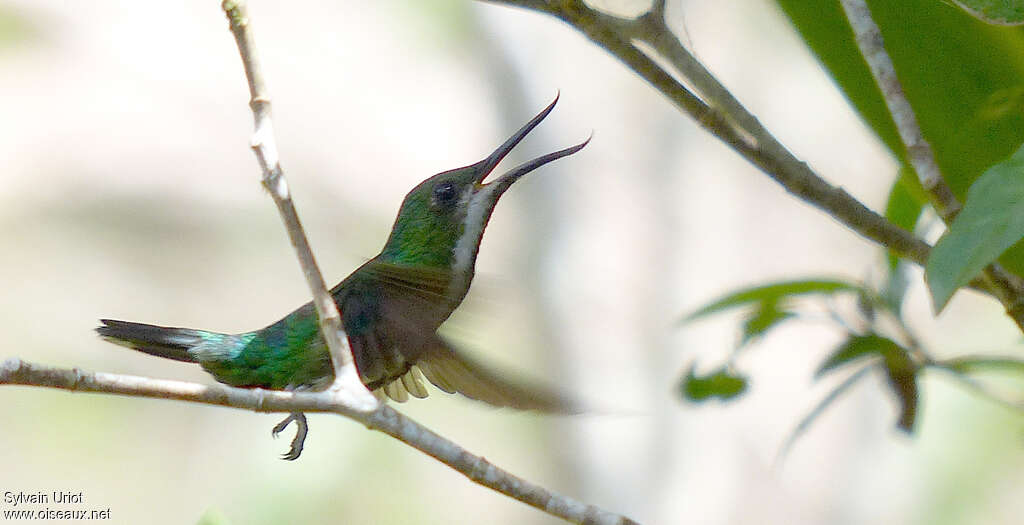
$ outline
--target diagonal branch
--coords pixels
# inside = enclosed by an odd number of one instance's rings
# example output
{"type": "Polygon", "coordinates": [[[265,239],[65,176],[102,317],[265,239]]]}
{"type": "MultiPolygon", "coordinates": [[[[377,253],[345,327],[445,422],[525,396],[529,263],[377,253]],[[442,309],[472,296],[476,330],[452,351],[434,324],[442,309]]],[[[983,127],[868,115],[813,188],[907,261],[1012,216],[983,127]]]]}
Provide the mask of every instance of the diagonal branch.
{"type": "MultiPolygon", "coordinates": [[[[894,121],[910,162],[929,198],[933,207],[946,225],[950,225],[961,209],[961,205],[942,176],[932,148],[924,137],[913,110],[905,95],[891,58],[885,48],[881,32],[871,15],[865,0],[840,0],[852,28],[858,48],[865,59],[894,121]]],[[[1002,302],[1008,314],[1020,328],[1024,331],[1024,281],[994,262],[983,270],[983,280],[996,297],[1002,302]]]]}
{"type": "MultiPolygon", "coordinates": [[[[665,1],[656,0],[649,12],[636,18],[617,17],[589,7],[581,0],[482,0],[491,3],[517,6],[549,14],[564,21],[610,53],[647,81],[703,127],[797,197],[822,210],[858,234],[921,266],[926,262],[931,246],[870,209],[839,187],[833,186],[784,147],[683,45],[667,25],[664,17],[665,1]],[[648,44],[697,90],[696,95],[632,42],[639,41],[648,44]]],[[[971,281],[971,286],[999,299],[1024,331],[1024,287],[1015,275],[1004,273],[971,281]]]]}
{"type": "Polygon", "coordinates": [[[223,0],[222,7],[228,18],[231,31],[235,38],[243,64],[250,92],[250,104],[254,117],[254,131],[251,144],[262,172],[262,183],[272,197],[280,213],[310,289],[320,323],[320,329],[331,355],[335,378],[328,391],[348,399],[351,406],[369,412],[378,407],[378,401],[361,383],[342,325],[338,309],[325,284],[292,201],[289,189],[280,164],[271,117],[271,104],[254,47],[254,39],[249,27],[248,13],[243,0],[223,0]]]}
{"type": "Polygon", "coordinates": [[[235,388],[223,385],[208,385],[107,373],[90,373],[77,369],[65,369],[42,366],[12,358],[0,363],[0,385],[23,385],[60,389],[76,392],[91,392],[176,400],[265,412],[318,412],[339,414],[364,424],[367,428],[385,433],[434,458],[464,475],[473,481],[553,515],[574,523],[601,525],[636,525],[630,519],[556,493],[512,474],[424,427],[386,405],[381,404],[377,410],[368,412],[353,408],[350,403],[326,392],[293,392],[235,388]]]}
{"type": "Polygon", "coordinates": [[[925,262],[930,248],[926,243],[869,209],[842,189],[831,185],[780,144],[681,44],[664,23],[662,2],[656,2],[652,12],[634,19],[613,16],[589,7],[581,0],[484,0],[493,3],[520,6],[546,13],[563,20],[620,60],[651,84],[703,127],[784,187],[788,191],[810,204],[821,209],[861,235],[892,250],[896,253],[920,264],[925,262]],[[700,97],[691,91],[634,44],[634,39],[651,45],[700,91],[700,97]]]}

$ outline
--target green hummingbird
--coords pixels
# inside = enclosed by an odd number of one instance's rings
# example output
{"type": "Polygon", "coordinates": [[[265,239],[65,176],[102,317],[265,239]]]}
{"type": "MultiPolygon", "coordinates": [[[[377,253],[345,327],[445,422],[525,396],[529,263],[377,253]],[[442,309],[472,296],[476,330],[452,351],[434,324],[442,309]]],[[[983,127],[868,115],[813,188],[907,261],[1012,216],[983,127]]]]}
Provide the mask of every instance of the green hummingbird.
{"type": "MultiPolygon", "coordinates": [[[[530,160],[488,183],[483,182],[499,162],[552,111],[558,97],[486,158],[468,166],[436,174],[417,185],[405,197],[384,248],[329,291],[337,305],[360,378],[367,388],[399,402],[428,396],[422,377],[444,392],[455,393],[499,407],[556,412],[575,412],[573,404],[546,389],[517,384],[504,378],[458,351],[436,331],[465,298],[473,278],[475,262],[484,230],[500,197],[520,178],[543,165],[581,150],[589,141],[530,160]]],[[[281,390],[319,390],[331,385],[334,377],[331,358],[319,331],[318,315],[309,302],[278,321],[257,331],[229,334],[105,319],[96,332],[108,341],[156,356],[198,364],[218,381],[236,387],[281,390]]],[[[293,413],[272,429],[275,436],[295,420],[299,428],[290,451],[282,456],[290,461],[300,456],[308,427],[303,413],[293,413]]]]}

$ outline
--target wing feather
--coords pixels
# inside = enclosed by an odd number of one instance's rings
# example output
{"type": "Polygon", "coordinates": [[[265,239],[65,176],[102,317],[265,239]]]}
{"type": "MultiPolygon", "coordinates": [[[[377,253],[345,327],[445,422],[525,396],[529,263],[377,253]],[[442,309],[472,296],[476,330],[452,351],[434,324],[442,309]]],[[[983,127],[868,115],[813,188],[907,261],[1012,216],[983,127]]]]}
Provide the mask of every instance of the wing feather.
{"type": "Polygon", "coordinates": [[[541,386],[515,382],[505,378],[459,353],[446,341],[438,335],[433,346],[427,349],[417,364],[429,381],[442,390],[449,392],[455,391],[469,398],[487,403],[494,406],[557,413],[578,413],[582,410],[576,403],[555,392],[541,386]]]}

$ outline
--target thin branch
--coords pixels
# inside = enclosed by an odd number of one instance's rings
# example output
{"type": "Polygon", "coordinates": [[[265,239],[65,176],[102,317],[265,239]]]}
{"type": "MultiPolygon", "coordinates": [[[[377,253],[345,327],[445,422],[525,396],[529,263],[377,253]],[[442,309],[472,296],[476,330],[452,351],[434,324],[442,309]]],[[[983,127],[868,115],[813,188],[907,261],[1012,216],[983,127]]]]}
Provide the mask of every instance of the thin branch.
{"type": "Polygon", "coordinates": [[[858,0],[842,0],[841,4],[852,27],[857,45],[867,64],[880,90],[908,154],[908,159],[918,176],[923,187],[929,195],[934,209],[947,225],[959,213],[961,206],[942,176],[930,144],[925,140],[910,104],[905,95],[892,61],[885,48],[880,30],[872,18],[865,2],[858,0]]]}
{"type": "MultiPolygon", "coordinates": [[[[581,0],[482,0],[492,3],[516,6],[547,13],[566,22],[627,65],[706,129],[794,195],[825,212],[855,232],[920,265],[925,265],[931,247],[925,242],[871,210],[839,187],[832,186],[806,164],[791,153],[686,49],[664,21],[664,1],[657,0],[649,12],[637,18],[621,18],[590,8],[581,0]],[[634,44],[633,40],[646,42],[683,77],[697,89],[699,96],[685,87],[634,44]]],[[[1000,299],[1011,317],[1024,329],[1024,281],[1006,271],[972,280],[971,287],[1000,299]]]]}
{"type": "Polygon", "coordinates": [[[321,332],[328,347],[334,369],[335,379],[327,391],[346,398],[354,409],[371,411],[378,407],[378,401],[360,381],[336,305],[328,290],[314,257],[290,195],[289,189],[281,167],[272,125],[271,104],[257,56],[254,50],[254,38],[249,26],[247,9],[243,0],[224,0],[222,6],[239,49],[250,91],[250,104],[254,117],[254,130],[251,145],[262,171],[262,183],[272,197],[280,213],[310,289],[319,319],[321,332]]]}
{"type": "Polygon", "coordinates": [[[0,364],[0,385],[22,385],[60,389],[76,392],[90,392],[175,400],[264,412],[285,412],[292,413],[317,412],[338,414],[364,424],[367,428],[385,433],[442,462],[475,482],[570,522],[600,525],[636,525],[634,521],[551,491],[511,474],[428,429],[384,404],[372,412],[357,410],[344,400],[324,392],[296,392],[233,388],[225,385],[207,385],[116,374],[85,372],[79,369],[63,369],[38,365],[11,358],[0,364]]]}
{"type": "MultiPolygon", "coordinates": [[[[853,31],[856,43],[867,63],[892,117],[911,164],[937,213],[947,226],[951,224],[962,207],[943,177],[930,144],[925,139],[914,112],[904,92],[891,59],[885,48],[881,32],[871,15],[865,0],[840,0],[853,31]]],[[[994,296],[1002,302],[1009,316],[1013,319],[1020,329],[1024,331],[1024,282],[996,262],[984,269],[983,277],[994,296]]]]}

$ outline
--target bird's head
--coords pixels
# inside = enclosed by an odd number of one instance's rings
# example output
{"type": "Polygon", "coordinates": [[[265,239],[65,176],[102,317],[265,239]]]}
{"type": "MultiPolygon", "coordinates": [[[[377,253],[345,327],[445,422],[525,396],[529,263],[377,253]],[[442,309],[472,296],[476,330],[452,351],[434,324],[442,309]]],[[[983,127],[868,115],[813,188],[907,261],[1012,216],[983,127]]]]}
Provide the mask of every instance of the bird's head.
{"type": "Polygon", "coordinates": [[[457,274],[472,273],[483,232],[498,200],[514,183],[528,173],[552,161],[572,154],[583,148],[589,141],[533,159],[486,183],[484,181],[507,154],[551,112],[558,100],[557,96],[554,101],[483,160],[467,166],[439,173],[425,180],[410,191],[404,199],[390,236],[380,257],[389,262],[448,269],[457,274]]]}

